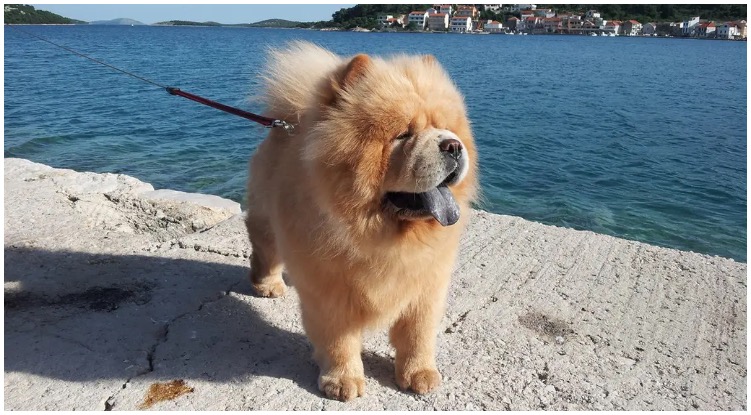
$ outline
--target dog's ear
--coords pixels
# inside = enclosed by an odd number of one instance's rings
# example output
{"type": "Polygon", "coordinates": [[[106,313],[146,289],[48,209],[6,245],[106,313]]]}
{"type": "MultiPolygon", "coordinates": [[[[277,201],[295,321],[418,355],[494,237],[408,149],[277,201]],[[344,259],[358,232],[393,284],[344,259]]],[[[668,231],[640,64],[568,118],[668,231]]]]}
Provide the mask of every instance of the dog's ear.
{"type": "Polygon", "coordinates": [[[334,105],[341,93],[355,85],[358,80],[364,76],[372,62],[371,58],[365,54],[358,54],[344,67],[335,73],[330,80],[330,90],[324,100],[325,105],[334,105]]]}
{"type": "Polygon", "coordinates": [[[428,54],[429,55],[422,55],[421,57],[424,63],[428,64],[429,65],[435,65],[437,62],[436,58],[432,55],[428,54]]]}

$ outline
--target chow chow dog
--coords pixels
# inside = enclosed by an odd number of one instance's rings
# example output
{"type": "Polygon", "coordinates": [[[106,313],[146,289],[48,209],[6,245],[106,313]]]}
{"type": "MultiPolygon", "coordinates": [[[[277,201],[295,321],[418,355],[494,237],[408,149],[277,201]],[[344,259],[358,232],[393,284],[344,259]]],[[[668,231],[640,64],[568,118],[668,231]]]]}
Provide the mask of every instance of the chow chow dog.
{"type": "Polygon", "coordinates": [[[299,295],[304,329],[315,350],[313,356],[320,369],[317,386],[327,397],[346,401],[364,394],[364,374],[361,356],[363,330],[390,326],[390,340],[396,351],[395,364],[396,381],[400,388],[422,394],[437,388],[442,380],[435,363],[436,336],[459,243],[477,187],[476,170],[477,156],[462,96],[434,56],[394,56],[387,59],[361,54],[345,59],[308,42],[295,42],[270,54],[264,78],[267,116],[297,124],[293,135],[275,127],[259,146],[250,163],[246,224],[252,246],[250,278],[257,295],[268,297],[283,296],[286,287],[282,277],[283,268],[299,295]]]}

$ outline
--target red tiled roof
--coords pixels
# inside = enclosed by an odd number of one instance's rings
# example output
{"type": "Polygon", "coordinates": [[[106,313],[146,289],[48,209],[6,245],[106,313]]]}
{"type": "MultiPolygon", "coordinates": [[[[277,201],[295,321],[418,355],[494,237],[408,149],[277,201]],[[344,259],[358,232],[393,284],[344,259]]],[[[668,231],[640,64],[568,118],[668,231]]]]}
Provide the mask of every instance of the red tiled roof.
{"type": "Polygon", "coordinates": [[[427,12],[425,11],[414,11],[408,14],[411,14],[409,15],[414,14],[419,14],[423,15],[427,12]]]}
{"type": "Polygon", "coordinates": [[[528,17],[524,20],[529,21],[533,21],[537,19],[534,17],[528,17]]]}
{"type": "Polygon", "coordinates": [[[509,20],[520,20],[514,16],[508,19],[509,20]]]}
{"type": "Polygon", "coordinates": [[[640,24],[638,21],[634,20],[629,20],[630,23],[635,24],[640,24]]]}
{"type": "Polygon", "coordinates": [[[430,17],[438,16],[439,17],[446,16],[446,13],[434,13],[436,14],[432,14],[430,17]]]}
{"type": "Polygon", "coordinates": [[[553,18],[546,18],[545,21],[554,22],[559,22],[563,20],[560,18],[555,17],[553,18]]]}

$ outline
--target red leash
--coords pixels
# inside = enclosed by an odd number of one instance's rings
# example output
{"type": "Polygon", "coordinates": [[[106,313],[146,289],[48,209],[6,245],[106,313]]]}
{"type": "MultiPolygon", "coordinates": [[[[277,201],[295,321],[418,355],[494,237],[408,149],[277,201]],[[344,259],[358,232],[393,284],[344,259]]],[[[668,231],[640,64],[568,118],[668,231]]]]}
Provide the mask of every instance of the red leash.
{"type": "Polygon", "coordinates": [[[270,118],[255,114],[233,107],[228,106],[199,96],[182,91],[178,88],[170,87],[164,87],[170,95],[177,95],[191,100],[241,117],[255,122],[270,128],[277,127],[282,127],[290,133],[294,127],[290,124],[284,121],[270,118]]]}
{"type": "Polygon", "coordinates": [[[178,88],[164,86],[155,82],[135,74],[116,67],[83,54],[65,46],[58,44],[28,31],[19,28],[12,25],[6,24],[7,26],[25,33],[33,37],[99,64],[133,77],[166,90],[169,94],[181,96],[194,101],[244,118],[258,123],[269,128],[281,127],[291,134],[295,126],[283,120],[274,119],[255,114],[219,103],[199,96],[182,91],[178,88]]]}

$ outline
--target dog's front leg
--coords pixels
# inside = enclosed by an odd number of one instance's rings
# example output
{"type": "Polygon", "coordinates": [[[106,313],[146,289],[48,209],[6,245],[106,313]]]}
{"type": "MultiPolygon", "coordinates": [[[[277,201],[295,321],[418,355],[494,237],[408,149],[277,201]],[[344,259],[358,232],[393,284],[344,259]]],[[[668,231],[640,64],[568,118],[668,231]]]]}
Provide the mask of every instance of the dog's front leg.
{"type": "Polygon", "coordinates": [[[327,313],[320,310],[306,312],[306,304],[303,300],[303,321],[306,332],[314,347],[314,357],[321,371],[318,380],[318,387],[328,398],[347,401],[363,395],[365,383],[363,365],[361,357],[362,344],[361,335],[361,328],[345,315],[344,311],[327,313]]]}
{"type": "Polygon", "coordinates": [[[441,376],[437,369],[435,361],[435,351],[437,328],[443,314],[445,298],[445,287],[435,287],[435,289],[427,292],[407,307],[390,330],[390,340],[396,351],[395,367],[397,384],[404,390],[410,389],[419,394],[425,394],[437,388],[441,382],[441,376]]]}

